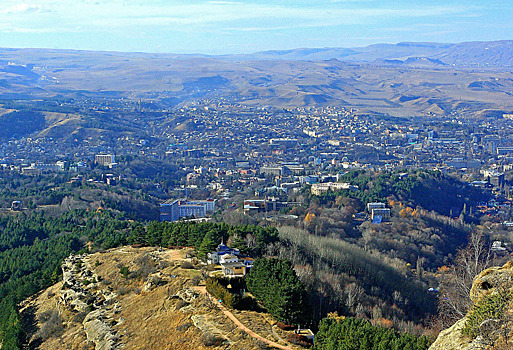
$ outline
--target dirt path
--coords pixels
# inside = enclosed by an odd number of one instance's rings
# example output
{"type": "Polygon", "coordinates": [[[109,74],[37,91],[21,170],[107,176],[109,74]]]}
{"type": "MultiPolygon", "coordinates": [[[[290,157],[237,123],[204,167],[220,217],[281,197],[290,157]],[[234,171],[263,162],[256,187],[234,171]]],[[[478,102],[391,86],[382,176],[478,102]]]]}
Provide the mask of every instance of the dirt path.
{"type": "Polygon", "coordinates": [[[279,349],[288,350],[293,350],[291,347],[285,346],[269,340],[261,336],[245,326],[234,316],[232,312],[223,305],[217,300],[208,294],[205,287],[197,286],[193,288],[203,294],[208,298],[210,298],[221,310],[224,314],[234,322],[237,327],[245,332],[252,337],[261,341],[271,346],[279,349]]]}

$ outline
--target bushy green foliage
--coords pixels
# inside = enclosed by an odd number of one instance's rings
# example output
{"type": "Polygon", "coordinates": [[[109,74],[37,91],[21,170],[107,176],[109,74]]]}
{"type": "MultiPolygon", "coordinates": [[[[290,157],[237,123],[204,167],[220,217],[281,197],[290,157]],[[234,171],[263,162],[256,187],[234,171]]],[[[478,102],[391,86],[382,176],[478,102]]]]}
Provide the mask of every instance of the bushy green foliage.
{"type": "Polygon", "coordinates": [[[269,259],[257,259],[246,278],[248,289],[276,320],[290,324],[298,324],[307,321],[308,309],[306,301],[306,291],[293,269],[290,261],[280,259],[273,258],[269,259]]]}
{"type": "Polygon", "coordinates": [[[219,281],[214,278],[209,278],[206,282],[206,290],[216,298],[216,299],[221,300],[222,304],[233,310],[237,305],[240,300],[241,299],[239,295],[230,292],[226,287],[219,283],[219,281]]]}
{"type": "Polygon", "coordinates": [[[315,337],[313,350],[419,350],[426,350],[430,347],[430,342],[426,337],[422,336],[418,337],[407,333],[400,333],[395,330],[378,326],[374,326],[367,321],[362,319],[352,318],[339,319],[333,318],[326,318],[321,321],[318,332],[315,337]]]}
{"type": "Polygon", "coordinates": [[[467,320],[463,329],[462,328],[462,333],[467,335],[472,338],[476,338],[478,335],[482,335],[482,330],[490,330],[490,328],[499,328],[503,323],[505,308],[511,300],[511,292],[501,292],[499,291],[484,297],[474,304],[467,315],[467,320]],[[487,322],[491,322],[493,324],[487,324],[487,322]]]}
{"type": "Polygon", "coordinates": [[[224,305],[231,309],[246,310],[253,310],[257,309],[256,301],[251,297],[246,295],[242,295],[243,291],[246,287],[245,281],[243,277],[225,278],[208,278],[206,281],[206,288],[209,293],[213,295],[216,299],[221,300],[224,305]]]}

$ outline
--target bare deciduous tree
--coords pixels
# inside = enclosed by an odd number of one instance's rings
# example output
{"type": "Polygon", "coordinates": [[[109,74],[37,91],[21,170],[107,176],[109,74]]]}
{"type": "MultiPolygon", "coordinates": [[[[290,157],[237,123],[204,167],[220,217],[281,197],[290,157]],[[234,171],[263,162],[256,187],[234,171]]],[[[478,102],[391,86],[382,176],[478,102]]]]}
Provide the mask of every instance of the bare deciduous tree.
{"type": "Polygon", "coordinates": [[[482,271],[491,266],[491,256],[488,242],[483,233],[475,231],[471,233],[467,247],[459,251],[450,270],[442,276],[442,281],[440,285],[439,313],[441,317],[444,328],[451,325],[458,320],[465,316],[472,305],[472,303],[469,297],[474,278],[482,271]]]}

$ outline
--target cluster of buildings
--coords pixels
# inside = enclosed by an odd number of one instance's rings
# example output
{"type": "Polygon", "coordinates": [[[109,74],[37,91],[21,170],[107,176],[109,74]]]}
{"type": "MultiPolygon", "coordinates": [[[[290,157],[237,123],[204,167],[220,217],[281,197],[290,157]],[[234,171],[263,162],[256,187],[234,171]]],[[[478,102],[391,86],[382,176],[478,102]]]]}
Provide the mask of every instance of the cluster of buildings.
{"type": "MultiPolygon", "coordinates": [[[[25,174],[35,174],[65,170],[85,172],[95,164],[116,169],[111,172],[131,172],[116,164],[116,157],[156,161],[177,168],[175,181],[188,190],[209,191],[203,198],[229,199],[239,192],[249,201],[244,204],[246,211],[280,210],[289,200],[272,201],[266,198],[274,196],[282,197],[300,192],[310,183],[312,194],[321,195],[331,190],[356,189],[350,184],[337,182],[337,178],[325,179],[353,169],[382,171],[400,169],[434,169],[447,173],[454,173],[466,179],[475,186],[491,187],[495,194],[509,197],[509,181],[513,168],[513,120],[507,114],[502,118],[490,118],[453,113],[445,116],[426,115],[409,118],[396,118],[376,113],[363,112],[343,107],[304,107],[292,108],[250,107],[223,101],[204,101],[188,107],[162,110],[143,108],[134,101],[111,101],[107,98],[100,101],[68,101],[64,107],[69,108],[74,106],[91,114],[99,113],[114,118],[130,119],[131,125],[140,129],[140,133],[118,131],[115,137],[90,137],[80,142],[67,137],[65,141],[54,138],[21,138],[0,143],[0,163],[4,167],[25,174]],[[481,170],[494,170],[491,174],[480,173],[481,170]],[[247,194],[251,190],[254,198],[247,194]]],[[[186,217],[204,217],[210,214],[204,205],[173,200],[161,206],[162,220],[175,220],[186,217]]],[[[159,185],[163,194],[171,191],[162,181],[159,185]]]]}
{"type": "Polygon", "coordinates": [[[245,276],[249,271],[253,264],[253,259],[249,257],[243,256],[240,253],[238,249],[230,248],[222,242],[220,243],[215,251],[207,254],[207,264],[217,264],[221,266],[223,275],[226,277],[238,277],[245,276]]]}

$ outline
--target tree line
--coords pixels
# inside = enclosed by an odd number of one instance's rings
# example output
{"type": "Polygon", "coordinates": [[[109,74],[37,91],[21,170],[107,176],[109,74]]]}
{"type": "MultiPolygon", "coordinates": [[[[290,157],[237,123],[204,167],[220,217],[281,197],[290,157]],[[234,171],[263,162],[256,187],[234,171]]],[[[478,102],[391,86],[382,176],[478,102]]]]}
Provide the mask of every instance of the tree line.
{"type": "Polygon", "coordinates": [[[337,350],[341,349],[348,350],[427,350],[432,342],[424,336],[416,336],[411,334],[398,332],[392,329],[380,326],[376,326],[367,321],[362,319],[337,317],[326,317],[320,324],[319,330],[315,337],[313,350],[337,350]]]}

